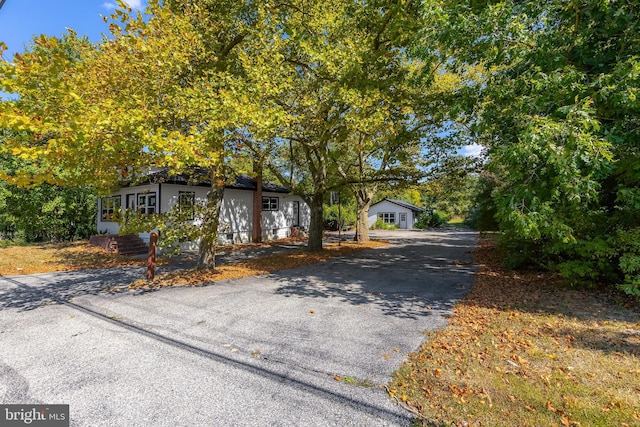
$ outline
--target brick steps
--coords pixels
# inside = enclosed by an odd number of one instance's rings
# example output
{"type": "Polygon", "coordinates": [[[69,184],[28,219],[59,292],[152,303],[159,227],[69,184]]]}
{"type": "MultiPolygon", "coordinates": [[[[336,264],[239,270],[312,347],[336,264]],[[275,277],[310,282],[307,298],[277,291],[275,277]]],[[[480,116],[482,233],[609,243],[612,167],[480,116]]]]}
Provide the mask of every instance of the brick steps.
{"type": "Polygon", "coordinates": [[[128,235],[95,235],[90,237],[90,243],[94,245],[102,248],[110,252],[122,255],[142,255],[148,253],[148,247],[142,239],[136,235],[130,234],[128,235]]]}

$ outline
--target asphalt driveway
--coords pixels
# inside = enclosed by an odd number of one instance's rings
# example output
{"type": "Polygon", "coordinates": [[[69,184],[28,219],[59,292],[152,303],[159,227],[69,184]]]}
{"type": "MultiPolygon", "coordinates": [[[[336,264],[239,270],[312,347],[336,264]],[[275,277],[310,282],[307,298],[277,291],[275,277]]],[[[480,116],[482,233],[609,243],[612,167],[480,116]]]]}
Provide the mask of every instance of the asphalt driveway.
{"type": "Polygon", "coordinates": [[[472,231],[459,229],[427,232],[397,231],[380,234],[393,243],[391,247],[361,252],[353,256],[268,275],[215,283],[209,286],[164,289],[148,292],[117,290],[118,286],[144,274],[141,267],[0,278],[0,403],[70,404],[71,426],[193,426],[408,425],[411,416],[390,400],[381,385],[388,382],[393,371],[424,339],[424,332],[443,326],[455,302],[469,290],[476,270],[470,261],[477,235],[472,231]]]}

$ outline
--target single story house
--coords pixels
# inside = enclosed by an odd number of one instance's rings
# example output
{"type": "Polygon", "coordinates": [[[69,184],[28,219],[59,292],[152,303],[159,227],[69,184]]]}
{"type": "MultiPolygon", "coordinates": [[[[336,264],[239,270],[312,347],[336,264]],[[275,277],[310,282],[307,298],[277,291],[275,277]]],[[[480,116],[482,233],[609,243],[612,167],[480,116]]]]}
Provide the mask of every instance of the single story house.
{"type": "MultiPolygon", "coordinates": [[[[291,194],[289,189],[269,182],[262,182],[261,195],[257,190],[256,180],[246,175],[237,175],[234,183],[226,185],[220,212],[219,243],[224,244],[251,242],[254,225],[253,206],[261,206],[262,241],[279,239],[291,236],[293,229],[308,229],[310,222],[310,209],[304,200],[299,196],[291,194]],[[253,199],[261,196],[260,202],[253,199]]],[[[102,197],[98,204],[97,229],[102,234],[117,235],[121,229],[118,220],[124,211],[129,210],[143,214],[164,213],[174,208],[187,209],[197,205],[204,205],[211,182],[206,180],[195,183],[190,175],[170,175],[167,169],[158,169],[149,171],[141,183],[122,187],[119,191],[107,197],[102,197]]],[[[150,240],[150,233],[142,233],[138,236],[146,243],[150,240]]],[[[198,220],[194,216],[192,224],[197,225],[198,220]]]]}
{"type": "Polygon", "coordinates": [[[397,224],[399,229],[413,229],[419,214],[426,212],[426,210],[404,201],[386,198],[376,203],[371,205],[368,215],[369,228],[379,219],[388,224],[397,224]]]}

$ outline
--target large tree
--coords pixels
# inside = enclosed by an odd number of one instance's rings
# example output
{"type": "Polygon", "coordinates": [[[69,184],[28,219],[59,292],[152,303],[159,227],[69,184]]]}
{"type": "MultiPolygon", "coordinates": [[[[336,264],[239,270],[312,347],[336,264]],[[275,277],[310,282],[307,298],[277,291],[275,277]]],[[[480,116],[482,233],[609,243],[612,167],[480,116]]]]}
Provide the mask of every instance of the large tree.
{"type": "MultiPolygon", "coordinates": [[[[378,119],[354,122],[350,132],[355,141],[335,151],[331,157],[339,175],[353,193],[356,200],[357,214],[356,241],[368,241],[368,211],[379,190],[401,191],[414,187],[431,176],[435,165],[441,165],[457,151],[463,129],[451,118],[450,107],[458,88],[465,84],[469,76],[465,74],[460,75],[446,72],[442,67],[443,60],[441,56],[435,55],[421,59],[405,51],[406,56],[399,58],[394,66],[381,66],[376,81],[395,81],[392,85],[381,84],[377,101],[372,107],[369,114],[378,119]],[[376,114],[376,109],[382,109],[384,114],[376,114]]],[[[406,38],[405,47],[415,48],[415,38],[406,38]]],[[[421,20],[410,21],[426,25],[421,20]]]]}
{"type": "Polygon", "coordinates": [[[198,266],[214,268],[219,212],[225,181],[225,159],[231,148],[233,132],[244,118],[252,100],[242,79],[242,65],[237,54],[241,46],[255,40],[253,2],[223,1],[188,1],[150,2],[147,16],[124,9],[117,10],[108,22],[111,36],[94,46],[70,33],[63,40],[42,36],[35,39],[36,46],[21,55],[16,55],[13,62],[3,61],[0,65],[2,90],[15,94],[16,98],[2,103],[1,127],[15,131],[16,137],[8,139],[2,151],[38,164],[46,173],[33,174],[24,169],[4,178],[21,185],[33,185],[43,181],[68,184],[90,183],[103,192],[109,192],[120,179],[137,179],[152,165],[168,167],[172,173],[189,173],[195,165],[209,171],[206,177],[211,183],[207,203],[203,211],[198,266]]]}
{"type": "Polygon", "coordinates": [[[262,20],[272,27],[273,38],[261,48],[270,53],[261,57],[273,78],[274,92],[263,97],[264,104],[277,104],[288,115],[285,124],[265,139],[253,138],[251,143],[272,147],[271,151],[279,155],[265,157],[264,165],[284,183],[305,197],[311,208],[311,222],[309,244],[311,250],[322,250],[322,205],[329,191],[378,180],[408,178],[399,173],[406,148],[419,144],[420,116],[418,99],[428,70],[423,61],[410,59],[409,52],[411,42],[419,27],[419,2],[384,1],[364,2],[349,0],[325,0],[316,2],[298,1],[274,4],[261,10],[262,20]],[[370,172],[382,164],[385,173],[377,175],[370,172]]]}
{"type": "Polygon", "coordinates": [[[640,6],[637,2],[597,0],[563,1],[481,2],[461,0],[427,2],[427,13],[435,19],[442,18],[441,23],[429,36],[439,39],[458,61],[451,65],[476,63],[485,66],[487,81],[465,92],[466,106],[475,105],[477,135],[488,148],[488,169],[495,178],[492,194],[498,222],[511,249],[513,264],[536,261],[556,268],[577,281],[607,280],[621,284],[626,291],[640,295],[640,161],[639,153],[640,73],[640,6]]]}

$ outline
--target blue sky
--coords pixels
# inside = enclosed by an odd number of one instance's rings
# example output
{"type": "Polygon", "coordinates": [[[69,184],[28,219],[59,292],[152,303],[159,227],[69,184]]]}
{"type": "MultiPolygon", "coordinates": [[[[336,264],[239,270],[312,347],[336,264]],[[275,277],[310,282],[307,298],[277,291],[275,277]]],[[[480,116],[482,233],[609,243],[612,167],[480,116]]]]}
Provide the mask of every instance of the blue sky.
{"type": "MultiPolygon", "coordinates": [[[[100,41],[102,33],[108,33],[107,25],[103,21],[102,16],[108,16],[115,8],[117,0],[6,0],[4,5],[0,10],[0,42],[4,42],[8,47],[8,51],[4,55],[4,59],[9,60],[15,52],[23,52],[25,46],[31,44],[34,35],[43,34],[53,36],[60,36],[66,32],[65,28],[71,28],[81,35],[86,35],[93,41],[100,41]]],[[[126,0],[127,4],[136,9],[141,9],[146,4],[146,0],[126,0]]]]}
{"type": "MultiPolygon", "coordinates": [[[[53,36],[60,36],[66,32],[66,27],[74,30],[80,35],[88,36],[94,42],[101,40],[103,33],[108,33],[108,28],[102,17],[111,14],[116,6],[116,0],[6,0],[4,5],[0,11],[0,42],[4,42],[8,46],[8,50],[4,54],[4,60],[10,60],[14,53],[24,51],[25,46],[30,45],[34,36],[42,34],[53,36]]],[[[469,145],[462,148],[459,153],[465,155],[476,156],[480,154],[481,147],[477,145],[469,145]]],[[[146,0],[126,0],[127,5],[135,9],[143,9],[147,2],[146,0]]]]}

